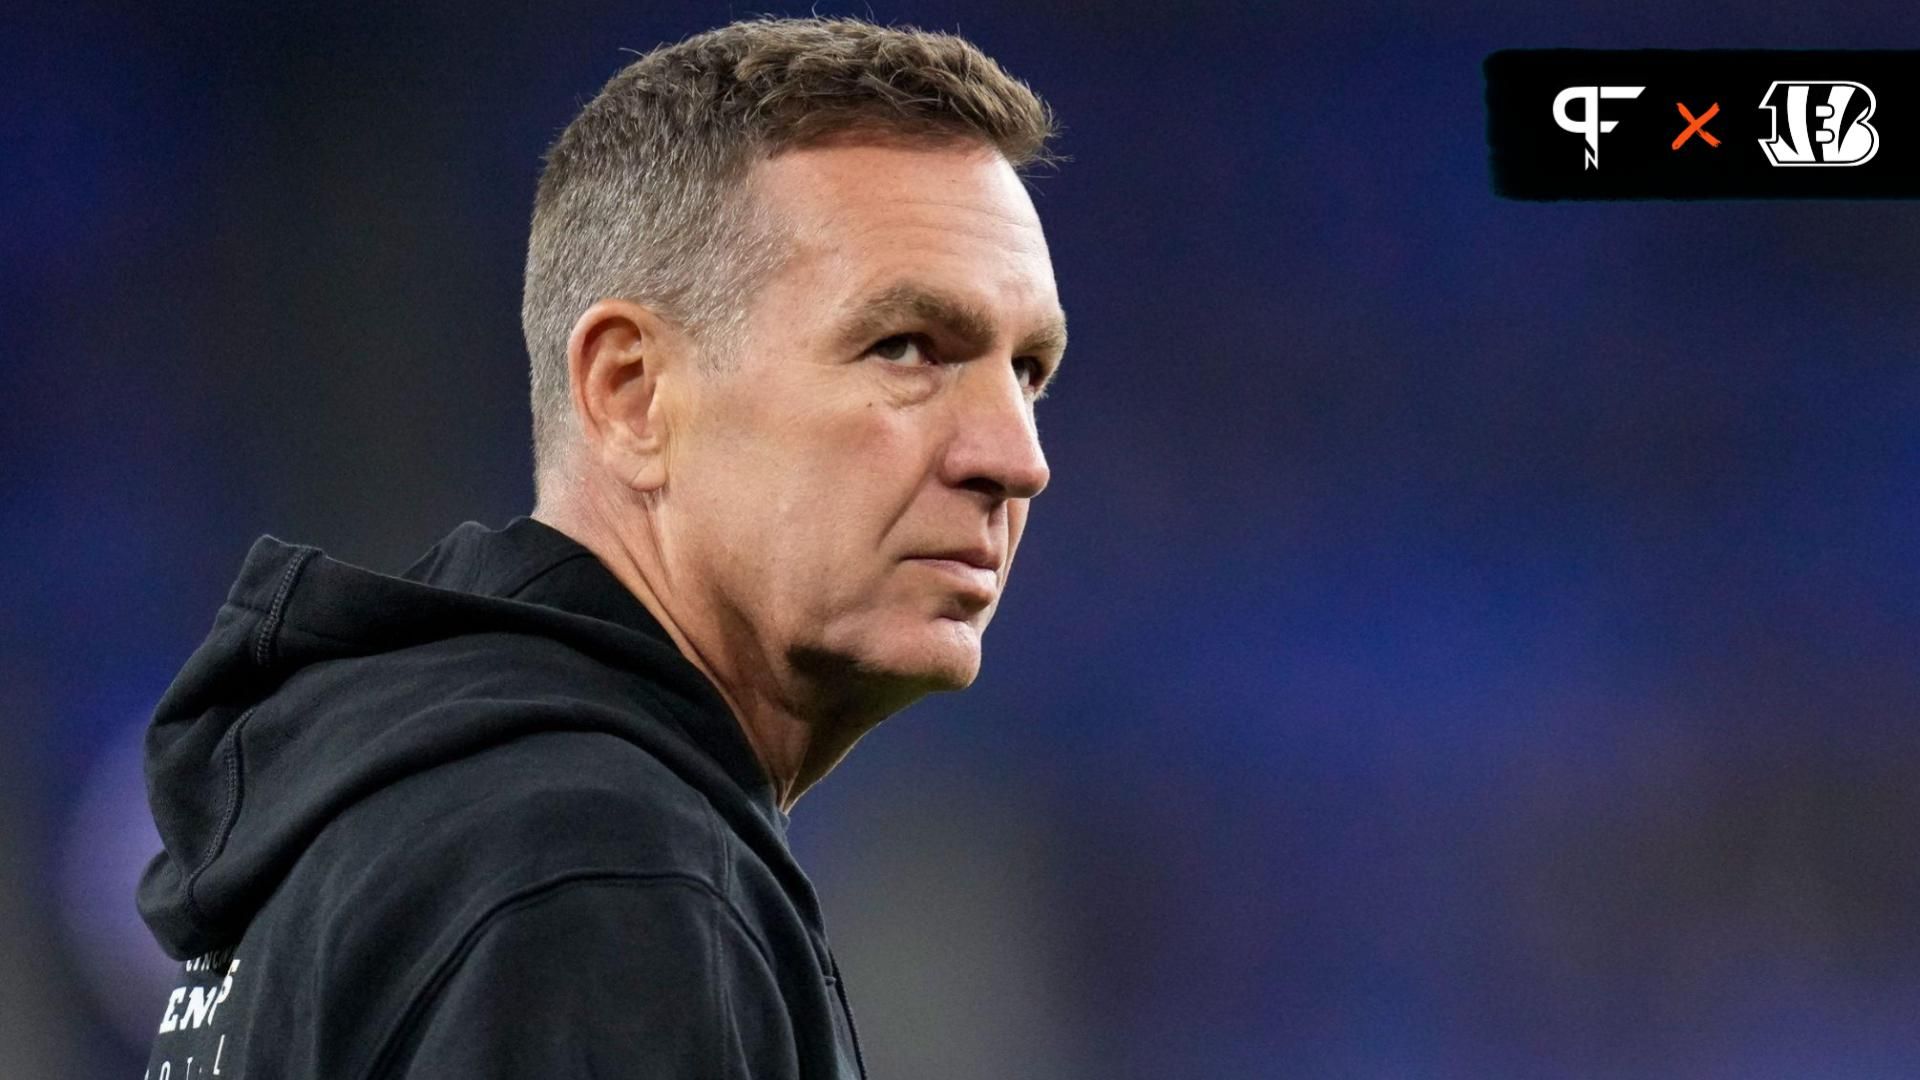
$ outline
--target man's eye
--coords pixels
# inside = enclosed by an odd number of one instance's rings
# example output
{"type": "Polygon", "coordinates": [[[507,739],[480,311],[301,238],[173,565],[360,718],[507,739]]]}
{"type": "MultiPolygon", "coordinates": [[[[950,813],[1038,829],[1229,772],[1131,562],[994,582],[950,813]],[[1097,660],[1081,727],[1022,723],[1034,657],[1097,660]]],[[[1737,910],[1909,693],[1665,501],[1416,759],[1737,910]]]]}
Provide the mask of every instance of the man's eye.
{"type": "Polygon", "coordinates": [[[1013,362],[1015,369],[1020,375],[1028,389],[1038,388],[1044,380],[1046,372],[1045,365],[1035,357],[1016,357],[1013,362]]]}
{"type": "Polygon", "coordinates": [[[893,363],[909,362],[925,358],[925,351],[917,335],[903,334],[889,337],[878,342],[869,349],[869,353],[893,363]]]}

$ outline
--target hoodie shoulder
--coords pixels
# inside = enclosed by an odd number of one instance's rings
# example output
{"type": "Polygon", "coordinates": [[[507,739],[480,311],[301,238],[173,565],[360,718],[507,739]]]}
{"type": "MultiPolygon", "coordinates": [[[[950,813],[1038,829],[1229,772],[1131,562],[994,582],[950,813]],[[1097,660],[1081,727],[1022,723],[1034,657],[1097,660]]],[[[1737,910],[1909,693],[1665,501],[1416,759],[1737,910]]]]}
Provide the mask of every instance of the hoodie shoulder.
{"type": "Polygon", "coordinates": [[[712,693],[669,645],[635,629],[551,606],[391,577],[332,560],[315,550],[264,538],[255,544],[209,636],[158,705],[146,739],[149,793],[165,849],[149,866],[140,886],[140,909],[165,950],[181,960],[232,945],[286,878],[323,848],[352,847],[335,875],[380,858],[381,843],[422,846],[459,834],[479,854],[493,851],[473,822],[488,822],[521,853],[589,843],[594,820],[622,820],[630,843],[636,835],[672,836],[674,847],[641,848],[652,856],[695,857],[682,837],[708,834],[714,812],[774,861],[785,862],[784,841],[766,821],[760,792],[741,786],[758,768],[735,723],[700,703],[712,693]],[[701,818],[696,831],[659,824],[701,818]]]}
{"type": "Polygon", "coordinates": [[[428,924],[449,928],[471,924],[493,904],[525,889],[580,875],[669,876],[696,880],[722,895],[729,886],[726,832],[705,796],[650,754],[610,733],[562,729],[527,734],[405,777],[356,803],[329,823],[289,876],[290,889],[335,931],[386,938],[367,918],[376,908],[389,907],[390,912],[373,920],[410,922],[432,911],[428,924]]]}
{"type": "MultiPolygon", "coordinates": [[[[273,980],[275,1005],[286,1010],[290,1027],[309,1033],[318,1075],[360,1075],[389,1036],[434,990],[475,933],[527,897],[598,883],[625,883],[649,892],[694,893],[724,898],[732,889],[726,839],[706,798],[651,756],[610,733],[559,730],[529,734],[404,777],[353,804],[329,821],[253,919],[237,953],[273,980]]],[[[676,940],[702,931],[690,925],[656,928],[676,940]]],[[[566,967],[566,954],[521,959],[566,967]]],[[[509,984],[497,990],[500,1001],[515,1000],[509,984]]],[[[585,895],[614,895],[601,888],[585,895]]]]}
{"type": "MultiPolygon", "coordinates": [[[[583,904],[607,897],[699,897],[739,916],[742,931],[804,973],[831,970],[817,898],[786,844],[785,823],[748,739],[718,693],[595,557],[560,535],[524,525],[499,533],[464,526],[409,576],[387,576],[265,537],[255,545],[209,635],[157,707],[147,740],[147,786],[164,846],[139,885],[140,910],[162,945],[197,980],[218,967],[227,983],[181,987],[189,1034],[162,1027],[173,1053],[243,1052],[244,1072],[284,1076],[364,1076],[383,1034],[401,1030],[472,936],[519,897],[565,894],[583,904]]],[[[523,961],[570,969],[563,933],[550,954],[523,961]]],[[[647,932],[677,936],[699,930],[662,917],[647,932]]],[[[504,981],[497,1002],[513,1003],[512,970],[487,972],[504,981]]]]}
{"type": "Polygon", "coordinates": [[[378,867],[392,876],[420,872],[437,881],[458,875],[468,890],[484,888],[492,875],[524,879],[581,870],[668,871],[698,876],[720,886],[724,831],[705,795],[656,757],[614,733],[570,727],[557,715],[553,729],[532,731],[409,775],[356,803],[331,822],[308,856],[329,865],[378,867]],[[435,867],[435,855],[446,858],[446,866],[435,867]]]}

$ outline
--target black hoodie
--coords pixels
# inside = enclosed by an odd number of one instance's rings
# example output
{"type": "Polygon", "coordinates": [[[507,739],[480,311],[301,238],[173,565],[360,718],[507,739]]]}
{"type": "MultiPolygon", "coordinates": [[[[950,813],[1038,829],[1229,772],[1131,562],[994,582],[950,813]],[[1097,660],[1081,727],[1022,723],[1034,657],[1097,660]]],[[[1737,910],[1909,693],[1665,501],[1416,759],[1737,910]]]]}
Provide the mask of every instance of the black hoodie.
{"type": "Polygon", "coordinates": [[[639,602],[586,548],[541,523],[522,517],[498,532],[466,523],[400,577],[376,574],[267,537],[255,543],[210,633],[160,702],[147,737],[147,781],[164,848],[139,885],[139,909],[164,949],[184,963],[182,983],[165,1004],[146,1080],[359,1080],[363,1078],[833,1078],[865,1076],[816,896],[785,842],[787,819],[732,712],[639,602]]]}

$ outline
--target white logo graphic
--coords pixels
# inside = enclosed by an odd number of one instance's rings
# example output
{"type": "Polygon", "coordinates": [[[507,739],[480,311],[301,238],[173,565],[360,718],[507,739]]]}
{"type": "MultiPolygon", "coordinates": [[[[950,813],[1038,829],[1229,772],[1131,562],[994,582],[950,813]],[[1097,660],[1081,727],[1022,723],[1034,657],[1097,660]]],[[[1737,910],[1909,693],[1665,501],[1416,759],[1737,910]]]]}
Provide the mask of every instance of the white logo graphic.
{"type": "Polygon", "coordinates": [[[1860,83],[1841,81],[1774,81],[1759,105],[1769,113],[1773,133],[1759,144],[1773,166],[1852,166],[1867,163],[1878,150],[1878,131],[1867,122],[1876,109],[1873,92],[1860,83]],[[1786,112],[1786,130],[1782,134],[1780,108],[1786,112]]]}
{"type": "Polygon", "coordinates": [[[1601,134],[1613,131],[1619,121],[1600,121],[1599,116],[1599,103],[1601,99],[1636,99],[1645,87],[1589,86],[1566,88],[1559,93],[1553,104],[1554,119],[1562,129],[1571,133],[1583,135],[1588,145],[1585,155],[1583,169],[1597,169],[1599,138],[1601,134]],[[1568,104],[1577,98],[1585,102],[1584,115],[1577,120],[1568,115],[1568,104]]]}

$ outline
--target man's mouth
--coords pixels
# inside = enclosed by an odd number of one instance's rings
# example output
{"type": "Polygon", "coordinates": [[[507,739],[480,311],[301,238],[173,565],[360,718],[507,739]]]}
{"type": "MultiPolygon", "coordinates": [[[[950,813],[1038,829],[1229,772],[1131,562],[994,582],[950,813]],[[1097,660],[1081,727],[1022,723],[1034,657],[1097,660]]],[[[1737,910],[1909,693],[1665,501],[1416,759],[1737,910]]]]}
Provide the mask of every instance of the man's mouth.
{"type": "Polygon", "coordinates": [[[954,552],[912,557],[906,561],[926,566],[962,586],[965,593],[977,596],[985,603],[990,603],[997,595],[999,587],[998,560],[992,556],[969,552],[954,552]]]}

